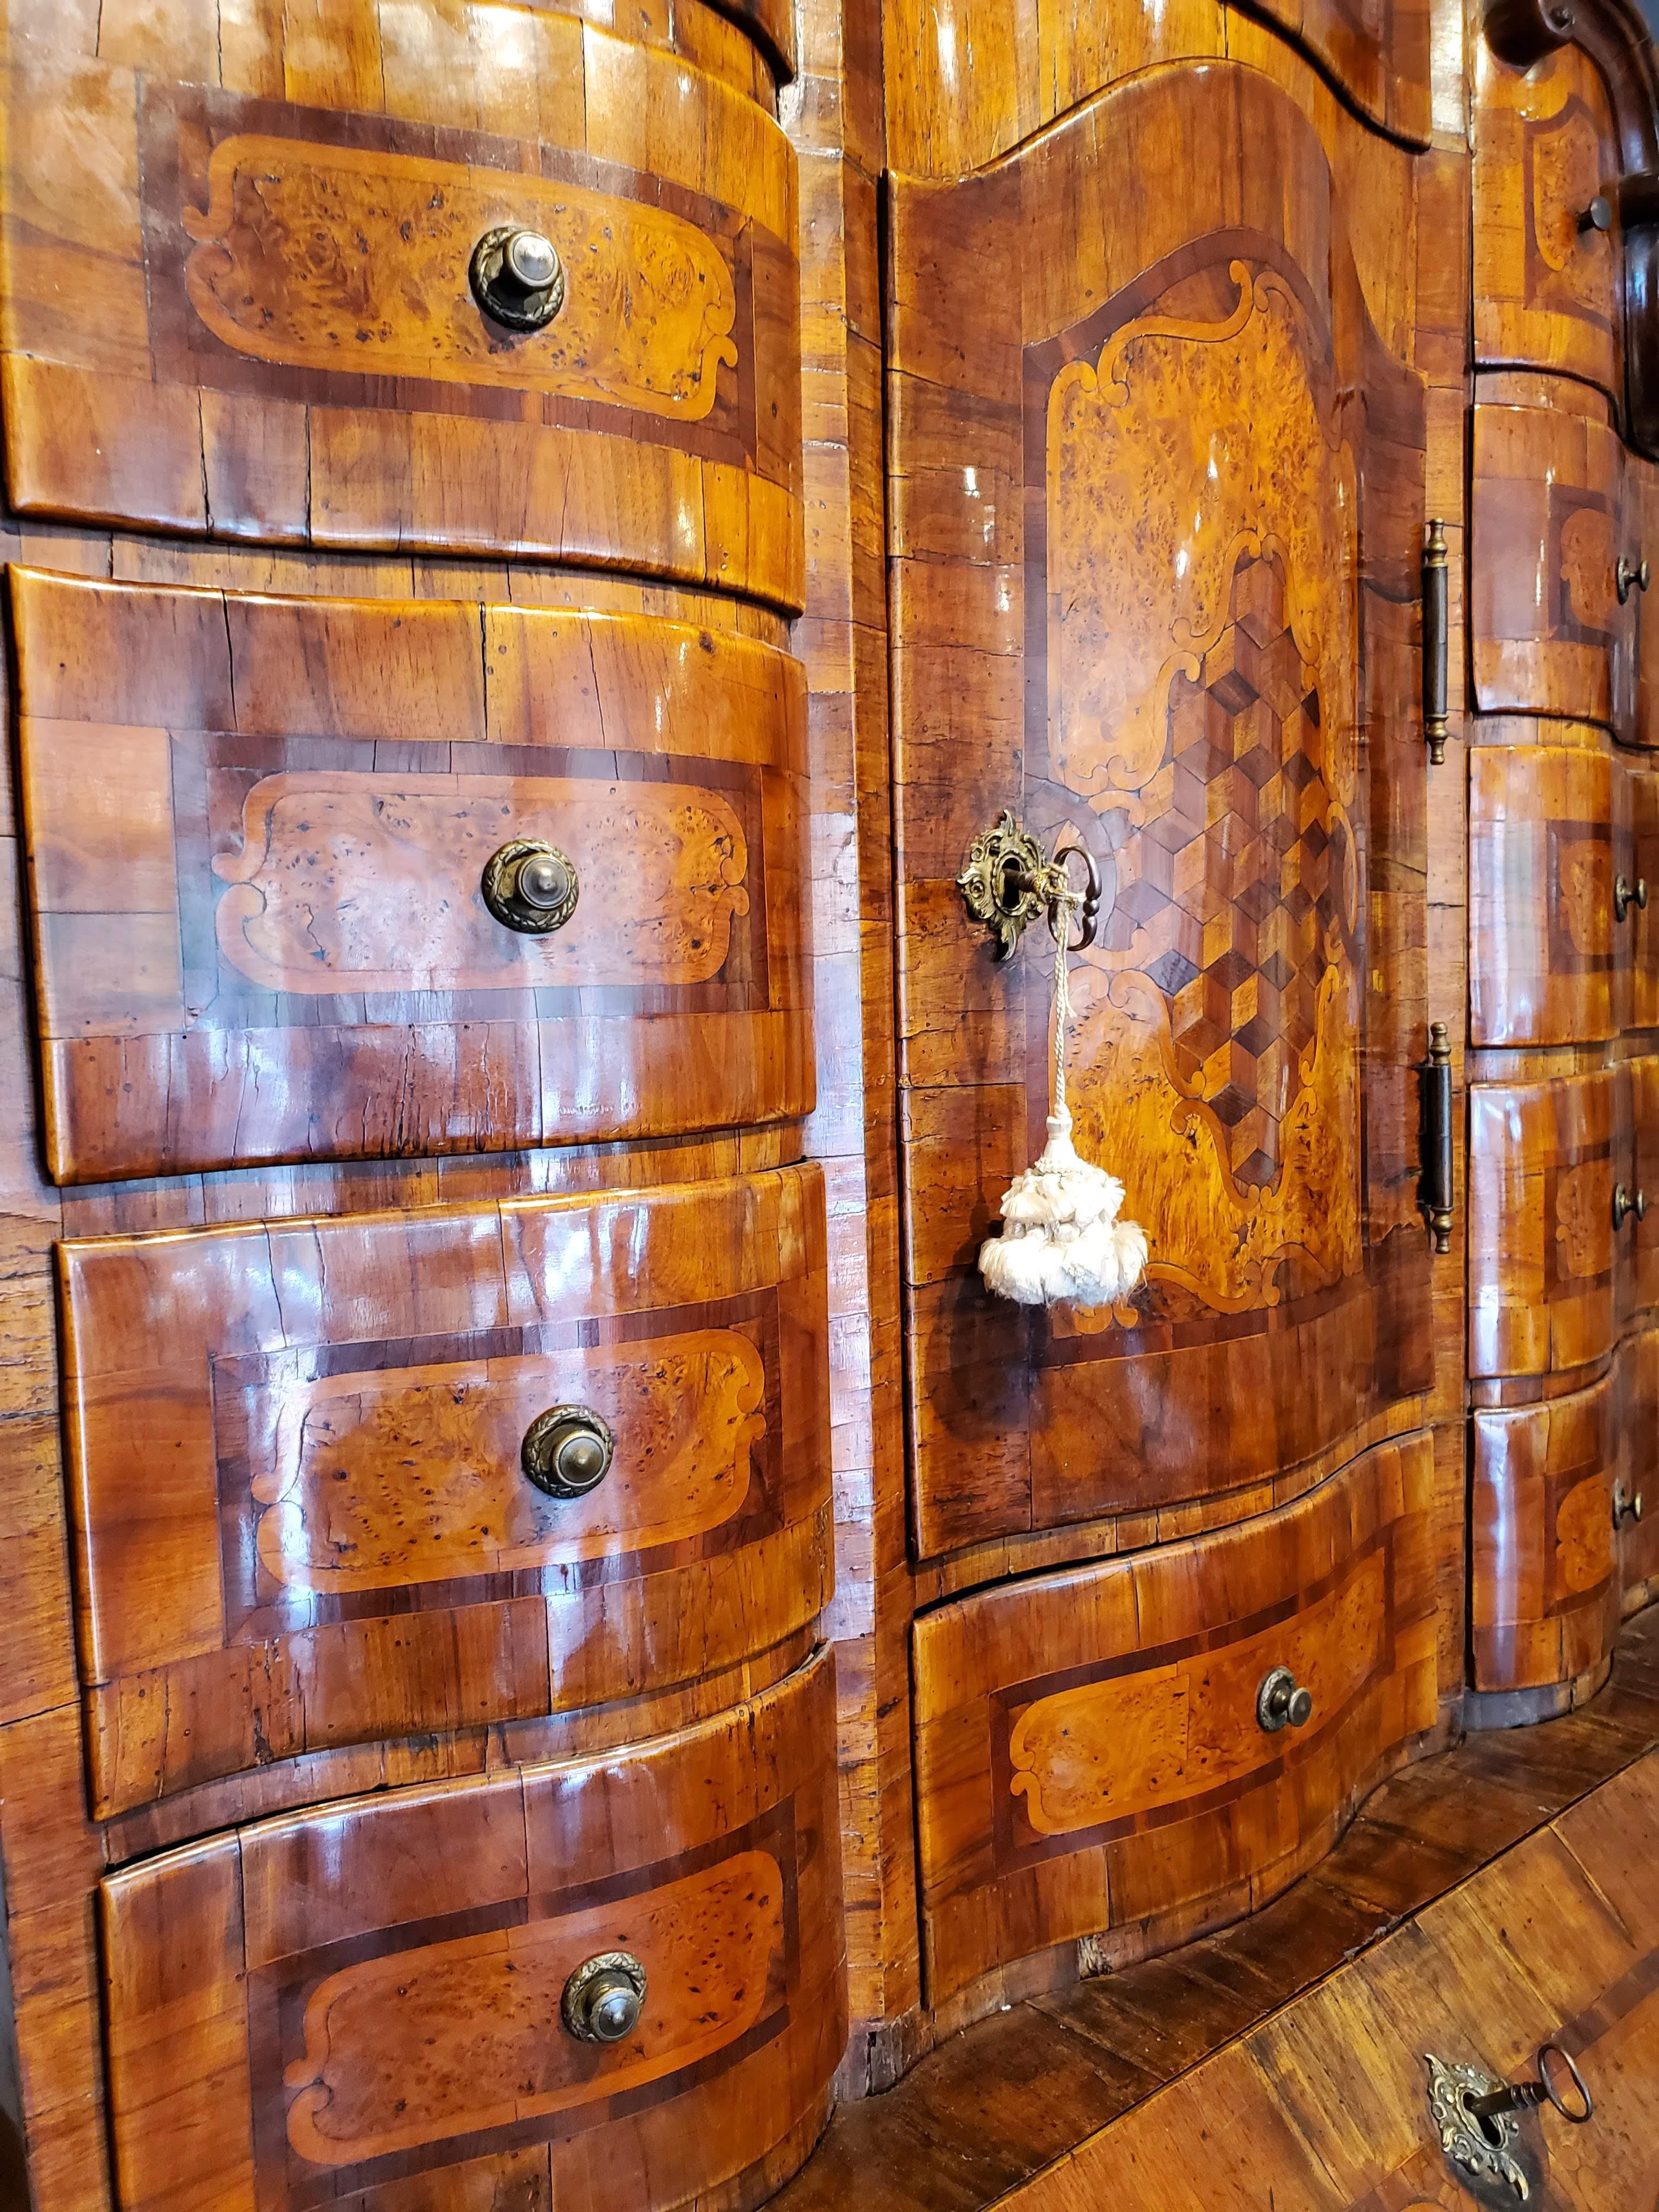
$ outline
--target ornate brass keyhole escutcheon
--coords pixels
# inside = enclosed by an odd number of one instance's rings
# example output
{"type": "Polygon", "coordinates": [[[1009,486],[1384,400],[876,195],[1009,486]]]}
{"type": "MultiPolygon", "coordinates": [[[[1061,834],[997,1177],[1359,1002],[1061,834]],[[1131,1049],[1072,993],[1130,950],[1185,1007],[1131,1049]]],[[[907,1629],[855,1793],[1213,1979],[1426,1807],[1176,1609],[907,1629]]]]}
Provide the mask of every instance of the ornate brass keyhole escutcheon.
{"type": "Polygon", "coordinates": [[[1618,560],[1615,570],[1615,581],[1618,599],[1620,605],[1626,604],[1632,586],[1645,593],[1649,587],[1650,580],[1650,563],[1644,556],[1634,567],[1622,554],[1618,560]]]}
{"type": "Polygon", "coordinates": [[[566,2030],[579,2040],[602,2043],[619,2042],[634,2030],[640,2020],[647,1984],[644,1966],[632,1954],[620,1952],[595,1954],[576,1968],[566,1983],[562,1996],[562,2014],[566,2030]]]}
{"type": "Polygon", "coordinates": [[[553,243],[539,232],[516,226],[501,226],[486,232],[475,246],[469,267],[469,280],[477,302],[493,319],[512,330],[528,332],[542,329],[559,313],[565,301],[566,281],[563,266],[553,243]]]}
{"type": "Polygon", "coordinates": [[[481,881],[483,898],[494,918],[520,934],[548,934],[562,927],[574,912],[580,896],[580,880],[574,863],[557,848],[538,840],[514,840],[499,848],[485,865],[481,881]]]}
{"type": "Polygon", "coordinates": [[[1093,944],[1097,930],[1103,890],[1097,862],[1082,847],[1071,843],[1048,857],[1040,841],[1024,829],[1011,811],[1005,809],[994,824],[975,837],[957,881],[970,918],[986,927],[996,939],[995,957],[1000,962],[1012,957],[1028,923],[1046,913],[1058,940],[1057,915],[1075,912],[1079,935],[1067,945],[1073,952],[1093,944]],[[1062,894],[1074,891],[1066,866],[1073,856],[1082,861],[1086,876],[1079,907],[1073,897],[1062,903],[1062,894]]]}
{"type": "Polygon", "coordinates": [[[1281,1665],[1270,1670],[1259,1686],[1256,1705],[1257,1721],[1265,1732],[1276,1733],[1286,1728],[1300,1729],[1311,1718],[1314,1700],[1310,1690],[1297,1682],[1291,1668],[1281,1665]]]}
{"type": "Polygon", "coordinates": [[[1613,890],[1613,906],[1615,921],[1621,923],[1625,921],[1632,904],[1639,910],[1645,911],[1648,905],[1648,889],[1644,878],[1638,876],[1632,884],[1621,873],[1616,877],[1613,890]]]}
{"type": "Polygon", "coordinates": [[[522,1439],[520,1459],[523,1471],[531,1484],[554,1498],[574,1498],[589,1493],[605,1478],[615,1456],[615,1437],[606,1421],[589,1408],[567,1405],[550,1408],[533,1419],[522,1439]]]}
{"type": "Polygon", "coordinates": [[[1594,2116],[1594,2100],[1571,2055],[1561,2045],[1548,2041],[1538,2050],[1536,2079],[1510,2084],[1479,2069],[1426,2054],[1431,2112],[1444,2154],[1486,2203],[1528,2200],[1537,2166],[1516,2127],[1514,2116],[1547,2102],[1567,2122],[1583,2125],[1594,2116]]]}

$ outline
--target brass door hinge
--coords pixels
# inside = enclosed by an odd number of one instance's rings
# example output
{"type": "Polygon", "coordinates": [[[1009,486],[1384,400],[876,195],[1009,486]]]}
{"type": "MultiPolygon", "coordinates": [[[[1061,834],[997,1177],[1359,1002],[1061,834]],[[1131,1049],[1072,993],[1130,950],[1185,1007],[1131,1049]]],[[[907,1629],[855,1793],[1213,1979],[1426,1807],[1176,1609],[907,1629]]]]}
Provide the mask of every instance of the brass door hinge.
{"type": "Polygon", "coordinates": [[[1446,1024],[1437,1022],[1431,1024],[1428,1057],[1418,1068],[1419,1085],[1419,1206],[1425,1216],[1436,1253],[1449,1252],[1454,1199],[1451,1048],[1446,1024]]]}
{"type": "Polygon", "coordinates": [[[1424,733],[1431,764],[1444,763],[1448,726],[1449,591],[1449,556],[1443,522],[1437,518],[1426,525],[1422,565],[1423,616],[1422,622],[1422,670],[1424,733]]]}

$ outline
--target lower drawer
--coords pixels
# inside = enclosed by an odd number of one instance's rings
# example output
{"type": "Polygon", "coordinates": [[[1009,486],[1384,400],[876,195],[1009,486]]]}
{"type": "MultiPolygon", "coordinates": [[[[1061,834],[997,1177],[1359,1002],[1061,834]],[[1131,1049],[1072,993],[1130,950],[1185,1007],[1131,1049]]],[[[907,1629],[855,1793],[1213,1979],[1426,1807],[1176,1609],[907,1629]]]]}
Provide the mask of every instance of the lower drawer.
{"type": "Polygon", "coordinates": [[[1328,1842],[1340,1808],[1437,1716],[1431,1442],[1420,1435],[1374,1449],[1321,1488],[1286,1508],[1216,1535],[974,1594],[919,1619],[915,1630],[917,1790],[930,2002],[939,2006],[992,1969],[1065,1941],[1122,1929],[1125,1953],[1176,1939],[1241,1890],[1257,1904],[1328,1842]],[[1279,1668],[1311,1694],[1311,1711],[1298,1723],[1266,1725],[1258,1698],[1279,1668]]]}
{"type": "Polygon", "coordinates": [[[121,2212],[206,2212],[206,2207],[296,2212],[349,2200],[355,2212],[660,2211],[714,2191],[730,2212],[762,2201],[810,2148],[846,2033],[831,1659],[823,1652],[770,1693],[709,1723],[601,1760],[525,1767],[485,1782],[392,1792],[252,1825],[107,1876],[101,1894],[112,2131],[121,2212]]]}
{"type": "Polygon", "coordinates": [[[1649,1594],[1648,1586],[1659,1579],[1659,1328],[1645,1329],[1626,1341],[1620,1356],[1621,1398],[1614,1509],[1618,1522],[1620,1579],[1626,1607],[1634,1609],[1649,1594]]]}
{"type": "Polygon", "coordinates": [[[341,1745],[535,1717],[665,1689],[735,1664],[805,1626],[828,1601],[831,1571],[823,1188],[812,1165],[710,1183],[564,1200],[526,1200],[74,1243],[59,1248],[67,1427],[94,1809],[101,1817],[257,1765],[341,1745]]]}
{"type": "Polygon", "coordinates": [[[1629,1347],[1594,1386],[1537,1405],[1474,1412],[1471,1499],[1471,1632],[1474,1689],[1482,1692],[1520,1690],[1571,1682],[1599,1665],[1611,1651],[1621,1614],[1613,1492],[1619,1473],[1621,1400],[1629,1347]]]}

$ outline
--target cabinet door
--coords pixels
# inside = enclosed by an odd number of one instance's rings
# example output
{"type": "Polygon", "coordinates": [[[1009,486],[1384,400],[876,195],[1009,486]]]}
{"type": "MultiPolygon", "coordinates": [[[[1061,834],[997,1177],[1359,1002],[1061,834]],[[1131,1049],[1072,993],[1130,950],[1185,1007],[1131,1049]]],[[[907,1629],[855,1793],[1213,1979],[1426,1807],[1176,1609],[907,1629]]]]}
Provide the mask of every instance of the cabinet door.
{"type": "MultiPolygon", "coordinates": [[[[930,1556],[975,1539],[1237,1489],[1324,1454],[1346,1455],[1367,1419],[1430,1380],[1428,1261],[1418,1213],[1415,1061],[1424,1050],[1425,791],[1415,609],[1425,504],[1425,386],[1373,324],[1358,272],[1350,204],[1303,110],[1263,76],[1224,64],[1127,82],[999,168],[946,186],[900,183],[893,214],[893,520],[902,1018],[921,1550],[930,1556]],[[1066,836],[1096,857],[1108,891],[1098,940],[1073,963],[1071,1097],[1079,1149],[1120,1176],[1152,1254],[1146,1287],[1118,1310],[1031,1312],[992,1300],[975,1269],[1006,1183],[1042,1149],[1048,1103],[1052,945],[1039,924],[1004,964],[955,884],[969,842],[1007,807],[1050,845],[1066,836]]],[[[1413,220],[1419,164],[1374,144],[1367,227],[1413,220]]],[[[1400,277],[1381,306],[1398,343],[1418,308],[1400,277]]]]}

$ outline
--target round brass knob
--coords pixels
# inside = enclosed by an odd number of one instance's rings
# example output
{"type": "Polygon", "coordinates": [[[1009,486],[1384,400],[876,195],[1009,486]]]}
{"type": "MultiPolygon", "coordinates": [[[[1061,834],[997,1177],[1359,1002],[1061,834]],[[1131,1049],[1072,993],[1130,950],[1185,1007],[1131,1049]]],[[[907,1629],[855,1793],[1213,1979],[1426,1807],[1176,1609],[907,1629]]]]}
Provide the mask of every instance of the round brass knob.
{"type": "Polygon", "coordinates": [[[1616,877],[1613,890],[1613,909],[1616,921],[1622,922],[1626,920],[1630,908],[1632,904],[1644,912],[1648,905],[1648,889],[1644,878],[1638,876],[1632,884],[1621,873],[1616,877]]]}
{"type": "Polygon", "coordinates": [[[1611,229],[1613,218],[1612,203],[1606,195],[1597,193],[1578,216],[1577,228],[1581,234],[1592,233],[1606,234],[1611,229]]]}
{"type": "Polygon", "coordinates": [[[1650,578],[1650,563],[1644,556],[1634,568],[1622,554],[1616,563],[1615,581],[1619,602],[1622,605],[1627,601],[1632,586],[1645,593],[1649,587],[1650,578]]]}
{"type": "Polygon", "coordinates": [[[482,896],[494,918],[519,933],[547,934],[562,927],[576,908],[580,895],[580,880],[574,863],[558,848],[538,840],[514,840],[499,848],[486,863],[481,880],[482,896]]]}
{"type": "Polygon", "coordinates": [[[1620,1182],[1614,1185],[1612,1206],[1613,1225],[1616,1231],[1622,1228],[1627,1218],[1633,1215],[1638,1224],[1644,1220],[1646,1209],[1645,1192],[1638,1187],[1632,1194],[1620,1182]]]}
{"type": "Polygon", "coordinates": [[[631,2033],[640,2021],[647,1989],[647,1976],[641,1961],[628,1953],[606,1953],[589,1958],[569,1976],[562,1995],[562,2014],[567,2031],[579,2040],[604,2043],[617,2042],[631,2033]]]}
{"type": "Polygon", "coordinates": [[[1298,1729],[1305,1725],[1313,1712],[1313,1695],[1307,1687],[1297,1684],[1290,1668],[1280,1666],[1269,1670],[1259,1687],[1256,1705],[1258,1723],[1266,1732],[1275,1733],[1287,1727],[1298,1729]]]}
{"type": "Polygon", "coordinates": [[[1640,1522],[1643,1517],[1644,1504],[1644,1494],[1641,1491],[1629,1492],[1622,1480],[1615,1481],[1613,1495],[1613,1522],[1615,1529],[1627,1520],[1640,1522]]]}
{"type": "Polygon", "coordinates": [[[469,278],[477,303],[496,321],[514,331],[532,331],[543,328],[559,313],[564,302],[566,284],[562,264],[552,242],[539,232],[514,226],[500,226],[485,233],[474,249],[469,269],[469,278]]]}
{"type": "Polygon", "coordinates": [[[521,1466],[527,1479],[547,1495],[562,1499],[580,1497],[593,1490],[609,1472],[615,1453],[615,1436],[605,1420],[590,1409],[577,1406],[557,1406],[545,1411],[529,1425],[521,1443],[521,1466]]]}

